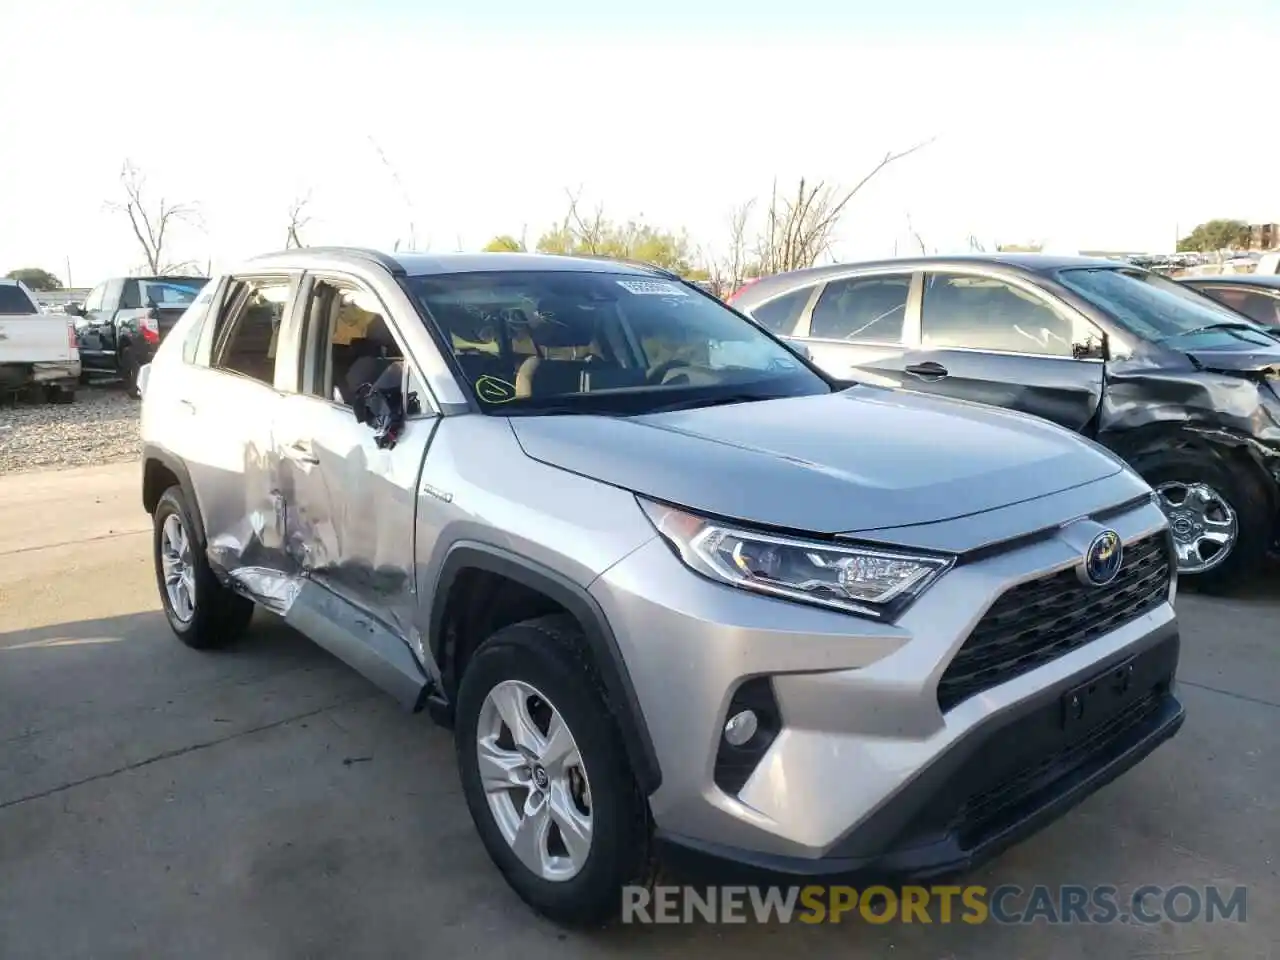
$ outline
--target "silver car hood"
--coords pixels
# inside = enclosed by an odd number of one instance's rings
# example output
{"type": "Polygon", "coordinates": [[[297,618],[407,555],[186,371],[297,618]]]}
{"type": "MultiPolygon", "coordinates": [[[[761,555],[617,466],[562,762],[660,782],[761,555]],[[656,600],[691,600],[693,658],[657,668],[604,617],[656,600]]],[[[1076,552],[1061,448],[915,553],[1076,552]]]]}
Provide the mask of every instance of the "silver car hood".
{"type": "Polygon", "coordinates": [[[905,391],[858,386],[836,394],[752,402],[632,417],[552,416],[510,418],[510,422],[523,451],[536,460],[698,512],[772,527],[831,534],[948,520],[1044,496],[1117,474],[1124,466],[1105,451],[1045,421],[985,406],[937,399],[905,391]]]}

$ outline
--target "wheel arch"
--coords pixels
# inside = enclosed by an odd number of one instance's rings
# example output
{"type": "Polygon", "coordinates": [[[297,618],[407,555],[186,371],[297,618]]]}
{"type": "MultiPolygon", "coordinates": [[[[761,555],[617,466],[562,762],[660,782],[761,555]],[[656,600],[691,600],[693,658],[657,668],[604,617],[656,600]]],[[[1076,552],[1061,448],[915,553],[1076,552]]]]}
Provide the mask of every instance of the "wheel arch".
{"type": "Polygon", "coordinates": [[[176,483],[182,490],[187,506],[197,527],[195,532],[199,546],[206,547],[205,527],[198,499],[189,473],[182,459],[164,448],[148,442],[143,449],[142,504],[147,513],[152,514],[165,490],[176,483]]]}
{"type": "Polygon", "coordinates": [[[622,738],[636,781],[647,796],[661,785],[661,773],[656,754],[629,672],[603,609],[585,588],[540,563],[488,544],[469,542],[455,544],[444,559],[434,592],[428,632],[429,649],[444,678],[443,696],[454,698],[459,677],[454,675],[454,648],[457,640],[447,628],[454,588],[464,576],[478,572],[511,581],[551,601],[573,617],[581,627],[622,738]]]}

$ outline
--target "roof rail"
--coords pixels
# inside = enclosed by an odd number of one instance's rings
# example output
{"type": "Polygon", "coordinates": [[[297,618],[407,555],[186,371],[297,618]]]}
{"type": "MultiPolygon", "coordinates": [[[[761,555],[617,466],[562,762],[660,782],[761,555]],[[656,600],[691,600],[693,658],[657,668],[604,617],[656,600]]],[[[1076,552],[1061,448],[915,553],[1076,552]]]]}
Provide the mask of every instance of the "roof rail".
{"type": "Polygon", "coordinates": [[[669,279],[682,281],[684,279],[679,274],[666,268],[643,260],[596,254],[573,254],[584,259],[593,259],[620,263],[646,270],[669,279]]]}
{"type": "Polygon", "coordinates": [[[324,255],[345,255],[370,260],[397,276],[404,276],[406,271],[403,265],[396,259],[380,251],[369,248],[337,246],[313,246],[291,249],[260,255],[254,259],[264,259],[302,251],[324,255]]]}

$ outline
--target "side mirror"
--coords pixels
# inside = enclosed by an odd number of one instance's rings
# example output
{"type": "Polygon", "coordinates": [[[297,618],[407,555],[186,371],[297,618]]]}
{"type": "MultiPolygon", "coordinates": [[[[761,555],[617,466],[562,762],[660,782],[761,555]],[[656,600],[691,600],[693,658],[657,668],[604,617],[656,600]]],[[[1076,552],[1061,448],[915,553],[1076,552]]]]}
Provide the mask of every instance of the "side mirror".
{"type": "Polygon", "coordinates": [[[85,314],[83,304],[76,302],[65,304],[63,308],[66,314],[76,317],[83,317],[85,314]]]}
{"type": "Polygon", "coordinates": [[[812,363],[812,355],[807,345],[802,342],[790,339],[785,341],[792,350],[806,360],[812,363]]]}

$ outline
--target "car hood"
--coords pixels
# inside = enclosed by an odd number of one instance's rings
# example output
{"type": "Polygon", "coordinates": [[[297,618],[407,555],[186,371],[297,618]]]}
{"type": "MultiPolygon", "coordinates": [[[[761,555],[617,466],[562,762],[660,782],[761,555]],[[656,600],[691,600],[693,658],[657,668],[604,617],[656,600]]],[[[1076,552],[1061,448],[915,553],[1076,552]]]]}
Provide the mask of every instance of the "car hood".
{"type": "Polygon", "coordinates": [[[836,394],[762,401],[630,417],[554,416],[510,418],[510,422],[523,451],[536,460],[695,511],[770,527],[833,534],[952,519],[1055,493],[1118,473],[1124,466],[1107,452],[1045,421],[989,407],[867,386],[857,386],[836,394]]]}

